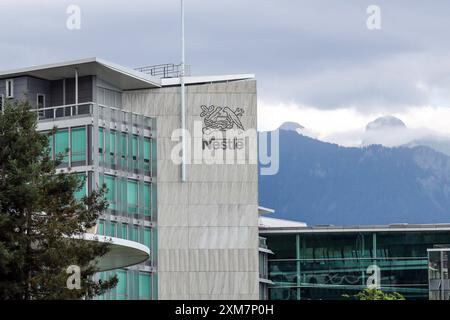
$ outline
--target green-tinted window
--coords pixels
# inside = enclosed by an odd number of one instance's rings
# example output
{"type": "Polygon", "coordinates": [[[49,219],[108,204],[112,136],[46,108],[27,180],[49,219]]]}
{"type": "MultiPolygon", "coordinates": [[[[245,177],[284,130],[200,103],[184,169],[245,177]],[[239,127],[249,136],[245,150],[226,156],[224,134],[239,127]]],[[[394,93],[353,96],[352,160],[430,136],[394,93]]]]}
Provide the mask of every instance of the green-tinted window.
{"type": "Polygon", "coordinates": [[[109,150],[110,162],[111,164],[115,164],[115,155],[116,137],[116,132],[112,130],[111,130],[109,134],[109,150]]]}
{"type": "Polygon", "coordinates": [[[151,150],[152,148],[151,155],[151,161],[152,165],[151,170],[152,170],[152,174],[155,175],[157,167],[156,168],[157,160],[157,146],[156,141],[152,140],[151,143],[151,150]]]}
{"type": "Polygon", "coordinates": [[[144,170],[149,171],[150,171],[150,167],[151,151],[151,140],[148,138],[144,138],[143,158],[144,160],[144,170]]]}
{"type": "Polygon", "coordinates": [[[133,241],[139,242],[139,228],[138,226],[134,226],[133,228],[133,232],[134,236],[133,241]]]}
{"type": "Polygon", "coordinates": [[[48,139],[49,152],[49,156],[52,160],[53,158],[54,143],[54,139],[53,134],[52,134],[48,132],[46,133],[44,134],[46,134],[48,139]]]}
{"type": "Polygon", "coordinates": [[[150,292],[150,288],[151,278],[149,273],[139,273],[139,299],[144,299],[142,300],[150,299],[151,297],[150,292]]]}
{"type": "Polygon", "coordinates": [[[127,279],[126,272],[121,270],[122,271],[117,271],[117,273],[118,283],[116,288],[117,298],[120,299],[124,299],[126,298],[127,284],[127,279]]]}
{"type": "Polygon", "coordinates": [[[151,215],[151,184],[149,183],[144,183],[144,193],[143,197],[144,203],[144,215],[149,216],[151,215]]]}
{"type": "Polygon", "coordinates": [[[151,229],[149,228],[144,228],[144,242],[143,244],[150,248],[151,234],[151,229]]]}
{"type": "Polygon", "coordinates": [[[76,191],[74,195],[75,195],[75,198],[79,200],[85,196],[86,196],[86,177],[85,173],[77,173],[76,175],[78,179],[81,183],[82,180],[83,182],[82,188],[76,191]]]}
{"type": "Polygon", "coordinates": [[[98,137],[98,146],[99,160],[102,161],[103,161],[104,157],[103,158],[104,148],[104,128],[99,128],[98,137]]]}
{"type": "Polygon", "coordinates": [[[157,191],[156,184],[152,184],[151,189],[152,189],[151,192],[152,201],[151,205],[152,205],[151,211],[151,215],[154,217],[155,217],[157,213],[156,214],[157,207],[156,205],[157,201],[157,191]]]}
{"type": "Polygon", "coordinates": [[[64,156],[62,162],[67,164],[68,160],[69,139],[67,128],[63,130],[58,130],[55,135],[55,151],[56,155],[63,154],[64,156]]]}
{"type": "Polygon", "coordinates": [[[111,222],[109,228],[109,236],[114,237],[116,236],[116,230],[117,224],[115,222],[111,222]]]}
{"type": "Polygon", "coordinates": [[[121,238],[126,239],[127,239],[127,229],[128,225],[123,223],[121,225],[121,238]]]}
{"type": "Polygon", "coordinates": [[[127,145],[127,135],[126,133],[122,133],[120,136],[120,143],[121,157],[122,161],[121,164],[124,168],[126,165],[127,145]]]}
{"type": "Polygon", "coordinates": [[[83,128],[72,128],[71,134],[72,136],[71,144],[72,142],[72,161],[86,161],[86,128],[82,127],[83,128]]]}
{"type": "Polygon", "coordinates": [[[137,212],[138,198],[138,186],[137,182],[132,180],[128,180],[127,183],[127,202],[128,212],[131,213],[135,213],[137,212]]]}
{"type": "Polygon", "coordinates": [[[117,209],[123,212],[127,212],[127,203],[126,199],[127,195],[127,180],[128,179],[120,177],[122,178],[118,178],[118,194],[122,195],[121,196],[121,200],[118,204],[118,208],[117,209]]]}
{"type": "Polygon", "coordinates": [[[139,236],[139,231],[138,227],[133,225],[129,225],[129,236],[128,238],[129,240],[138,242],[139,236]]]}
{"type": "Polygon", "coordinates": [[[108,201],[109,205],[109,209],[116,209],[116,178],[111,176],[105,176],[104,179],[104,183],[108,189],[106,195],[106,200],[108,201]]]}
{"type": "Polygon", "coordinates": [[[132,141],[132,154],[133,160],[137,160],[138,152],[138,137],[134,135],[133,134],[132,141]]]}
{"type": "Polygon", "coordinates": [[[99,220],[97,228],[97,234],[102,235],[104,235],[104,227],[105,223],[104,220],[99,220]]]}

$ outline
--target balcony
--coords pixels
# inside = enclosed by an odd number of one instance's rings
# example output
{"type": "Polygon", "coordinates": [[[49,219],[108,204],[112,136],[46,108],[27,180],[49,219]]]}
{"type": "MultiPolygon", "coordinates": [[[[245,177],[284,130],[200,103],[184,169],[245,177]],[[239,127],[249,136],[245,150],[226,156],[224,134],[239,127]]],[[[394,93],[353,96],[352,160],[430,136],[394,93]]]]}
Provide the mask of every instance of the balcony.
{"type": "Polygon", "coordinates": [[[144,116],[128,111],[122,109],[99,104],[92,102],[88,102],[84,103],[72,104],[48,107],[44,108],[34,109],[30,111],[36,112],[38,119],[40,122],[64,120],[88,117],[96,117],[99,119],[106,121],[121,122],[124,124],[140,124],[150,131],[153,126],[152,118],[144,116]]]}
{"type": "Polygon", "coordinates": [[[67,118],[83,116],[89,116],[93,115],[94,103],[84,103],[82,104],[76,104],[57,106],[44,108],[34,109],[32,111],[36,112],[40,121],[47,120],[53,120],[61,118],[67,118]]]}

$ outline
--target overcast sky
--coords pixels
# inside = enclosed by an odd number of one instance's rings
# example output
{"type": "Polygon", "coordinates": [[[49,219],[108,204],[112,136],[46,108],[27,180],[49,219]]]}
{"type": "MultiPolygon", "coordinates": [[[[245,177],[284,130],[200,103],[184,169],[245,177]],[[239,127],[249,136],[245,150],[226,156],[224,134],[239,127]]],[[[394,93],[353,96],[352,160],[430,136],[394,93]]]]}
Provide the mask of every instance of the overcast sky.
{"type": "MultiPolygon", "coordinates": [[[[425,127],[443,133],[450,133],[450,17],[450,1],[446,0],[341,0],[186,0],[186,56],[194,74],[253,73],[257,75],[259,104],[259,128],[265,130],[275,128],[284,121],[294,120],[311,130],[319,137],[345,144],[342,133],[362,130],[366,123],[381,115],[390,114],[398,116],[411,128],[425,127]],[[368,16],[366,12],[368,5],[378,5],[381,10],[381,30],[369,30],[365,24],[368,16]]],[[[6,69],[95,56],[131,67],[180,61],[179,20],[179,0],[129,0],[125,1],[103,0],[0,0],[0,26],[1,34],[0,69],[6,69]],[[81,7],[81,30],[68,30],[66,9],[71,3],[81,7]]]]}

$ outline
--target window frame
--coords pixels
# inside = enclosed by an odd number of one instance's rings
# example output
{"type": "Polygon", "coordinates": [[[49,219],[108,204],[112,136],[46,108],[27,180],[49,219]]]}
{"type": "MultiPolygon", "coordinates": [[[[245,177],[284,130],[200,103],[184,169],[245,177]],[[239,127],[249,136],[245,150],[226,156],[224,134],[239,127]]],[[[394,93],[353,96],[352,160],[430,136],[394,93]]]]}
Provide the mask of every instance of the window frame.
{"type": "Polygon", "coordinates": [[[88,141],[88,129],[84,126],[80,126],[78,127],[72,127],[70,134],[70,152],[71,150],[70,156],[72,167],[74,163],[75,165],[84,164],[82,163],[86,164],[87,159],[88,155],[88,149],[89,149],[87,145],[88,141]],[[74,138],[79,132],[84,132],[81,136],[84,140],[82,144],[74,138]],[[78,146],[82,146],[84,148],[77,149],[78,146]]]}
{"type": "Polygon", "coordinates": [[[127,179],[126,182],[127,201],[126,206],[128,215],[129,214],[137,214],[139,210],[139,199],[140,201],[139,192],[139,181],[137,180],[131,179],[127,179]],[[130,189],[131,185],[133,187],[134,199],[132,200],[136,200],[132,203],[130,202],[132,194],[130,189]]]}
{"type": "Polygon", "coordinates": [[[58,154],[63,153],[65,153],[65,155],[62,161],[61,165],[68,165],[70,160],[70,151],[71,153],[70,146],[71,146],[70,141],[70,136],[71,134],[69,128],[61,128],[56,131],[54,135],[54,148],[55,158],[58,154]],[[64,150],[64,152],[63,151],[59,151],[62,142],[64,142],[64,143],[66,147],[64,150]],[[64,134],[68,135],[67,136],[66,140],[62,141],[62,135],[64,134]]]}
{"type": "Polygon", "coordinates": [[[117,210],[117,191],[118,185],[117,176],[105,174],[102,179],[102,183],[106,185],[108,189],[108,191],[105,196],[107,201],[108,201],[109,206],[108,207],[109,210],[117,210]],[[112,188],[113,186],[114,190],[110,190],[110,188],[108,188],[108,184],[106,182],[109,178],[112,183],[112,188]],[[107,199],[110,197],[111,195],[111,199],[107,199]]]}
{"type": "Polygon", "coordinates": [[[36,96],[36,109],[41,109],[45,109],[46,107],[46,95],[42,93],[37,93],[36,96]],[[39,98],[40,96],[43,97],[43,106],[40,108],[39,105],[39,98]]]}
{"type": "Polygon", "coordinates": [[[5,96],[7,99],[14,98],[14,79],[6,79],[5,82],[5,96]]]}

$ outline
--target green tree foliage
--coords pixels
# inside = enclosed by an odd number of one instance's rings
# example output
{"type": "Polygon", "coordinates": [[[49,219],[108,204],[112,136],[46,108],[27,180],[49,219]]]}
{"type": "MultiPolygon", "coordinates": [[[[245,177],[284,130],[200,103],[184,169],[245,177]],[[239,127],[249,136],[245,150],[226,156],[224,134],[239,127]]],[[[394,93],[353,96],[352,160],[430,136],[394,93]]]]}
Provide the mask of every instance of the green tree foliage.
{"type": "Polygon", "coordinates": [[[105,189],[78,200],[73,196],[76,191],[81,190],[82,182],[73,174],[56,173],[56,169],[63,155],[55,161],[49,157],[50,150],[47,136],[37,131],[36,113],[29,111],[30,107],[27,101],[13,104],[6,103],[0,116],[0,300],[17,299],[70,299],[91,298],[113,288],[117,283],[117,277],[104,281],[94,281],[93,276],[98,269],[94,261],[108,252],[109,244],[93,241],[75,240],[95,225],[97,218],[107,206],[104,196],[105,189]],[[81,289],[68,290],[66,282],[69,276],[66,269],[72,265],[79,266],[81,271],[81,289]]]}
{"type": "Polygon", "coordinates": [[[356,300],[405,300],[404,296],[396,292],[392,293],[382,292],[384,291],[374,288],[367,288],[357,294],[352,296],[347,295],[343,295],[346,297],[350,297],[356,300]]]}

